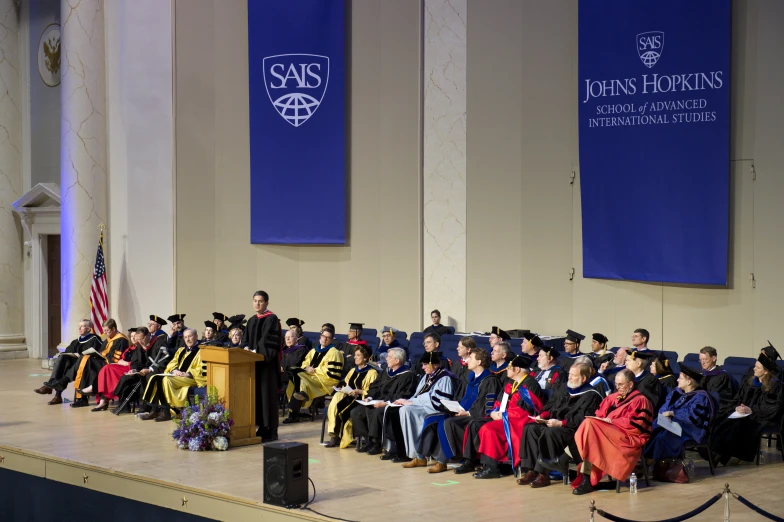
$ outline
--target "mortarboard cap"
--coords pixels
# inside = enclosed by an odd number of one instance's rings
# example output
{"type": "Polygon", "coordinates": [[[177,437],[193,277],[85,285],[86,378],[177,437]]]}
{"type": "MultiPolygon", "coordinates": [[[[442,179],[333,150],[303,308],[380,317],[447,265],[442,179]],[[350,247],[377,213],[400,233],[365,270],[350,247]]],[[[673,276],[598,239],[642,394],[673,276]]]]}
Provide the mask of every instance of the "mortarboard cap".
{"type": "Polygon", "coordinates": [[[526,355],[517,355],[510,363],[510,365],[518,368],[529,369],[533,361],[532,358],[526,355]]]}
{"type": "Polygon", "coordinates": [[[657,355],[651,350],[645,350],[643,351],[632,351],[627,354],[633,359],[650,360],[657,355]]]}
{"type": "Polygon", "coordinates": [[[437,365],[440,364],[441,358],[440,352],[433,351],[435,352],[425,352],[420,359],[420,363],[437,365]]]}
{"type": "Polygon", "coordinates": [[[538,348],[540,348],[544,346],[544,344],[539,337],[539,336],[534,335],[529,341],[532,345],[538,348]]]}
{"type": "Polygon", "coordinates": [[[606,362],[610,362],[614,359],[614,355],[613,353],[608,351],[608,352],[601,356],[597,357],[594,363],[597,367],[606,362]]]}
{"type": "Polygon", "coordinates": [[[184,316],[185,318],[186,314],[174,314],[168,317],[168,321],[173,322],[184,321],[184,316]]]}
{"type": "Polygon", "coordinates": [[[362,331],[364,323],[349,323],[349,329],[355,331],[362,331]]]}
{"type": "Polygon", "coordinates": [[[697,386],[701,386],[702,381],[703,377],[702,373],[687,366],[680,364],[680,371],[695,382],[697,386]]]}
{"type": "Polygon", "coordinates": [[[496,335],[497,336],[502,338],[502,340],[507,341],[511,339],[511,337],[507,332],[496,326],[492,326],[491,333],[496,335]]]}
{"type": "Polygon", "coordinates": [[[606,344],[608,342],[608,338],[602,334],[600,333],[593,333],[592,335],[592,339],[602,344],[606,344]]]}
{"type": "Polygon", "coordinates": [[[772,359],[762,354],[760,354],[757,360],[762,366],[770,372],[777,372],[777,366],[775,360],[772,359]]]}
{"type": "Polygon", "coordinates": [[[768,346],[762,348],[761,352],[765,354],[769,358],[774,361],[780,358],[779,354],[775,347],[771,344],[768,339],[768,346]]]}
{"type": "Polygon", "coordinates": [[[204,321],[205,327],[212,328],[213,330],[217,330],[217,326],[214,322],[210,321],[204,321]]]}
{"type": "Polygon", "coordinates": [[[213,318],[216,320],[220,320],[224,322],[228,321],[228,317],[224,314],[219,312],[213,312],[213,318]]]}
{"type": "Polygon", "coordinates": [[[585,336],[579,333],[572,330],[567,330],[566,332],[566,336],[567,340],[577,343],[578,343],[585,339],[585,336]]]}
{"type": "Polygon", "coordinates": [[[165,320],[161,318],[156,315],[150,315],[149,317],[150,321],[157,322],[160,326],[164,326],[168,324],[169,323],[165,320]]]}
{"type": "Polygon", "coordinates": [[[290,327],[295,326],[299,327],[301,328],[305,323],[304,321],[298,318],[290,318],[286,320],[286,325],[290,327]]]}
{"type": "Polygon", "coordinates": [[[229,317],[228,319],[227,319],[230,324],[241,323],[245,318],[245,314],[240,314],[229,317]]]}

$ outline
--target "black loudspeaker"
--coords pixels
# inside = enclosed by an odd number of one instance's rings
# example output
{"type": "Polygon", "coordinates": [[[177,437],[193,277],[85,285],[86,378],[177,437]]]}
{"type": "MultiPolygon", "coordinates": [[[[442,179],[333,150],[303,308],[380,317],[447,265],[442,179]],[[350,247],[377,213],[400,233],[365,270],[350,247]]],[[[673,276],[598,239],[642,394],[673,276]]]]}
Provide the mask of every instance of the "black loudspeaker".
{"type": "Polygon", "coordinates": [[[296,442],[271,442],[264,445],[264,475],[263,479],[264,493],[263,503],[271,504],[286,507],[300,505],[308,502],[308,445],[296,442]]]}

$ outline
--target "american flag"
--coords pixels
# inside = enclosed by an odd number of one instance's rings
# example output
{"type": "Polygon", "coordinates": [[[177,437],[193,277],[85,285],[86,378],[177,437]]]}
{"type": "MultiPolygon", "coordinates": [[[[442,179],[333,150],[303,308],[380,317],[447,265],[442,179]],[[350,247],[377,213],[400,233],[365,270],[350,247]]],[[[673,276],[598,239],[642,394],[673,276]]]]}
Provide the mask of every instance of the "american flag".
{"type": "Polygon", "coordinates": [[[93,323],[95,331],[99,334],[103,334],[103,322],[108,318],[108,305],[107,286],[106,269],[103,250],[103,232],[101,232],[96,259],[90,297],[91,313],[91,319],[93,323]]]}

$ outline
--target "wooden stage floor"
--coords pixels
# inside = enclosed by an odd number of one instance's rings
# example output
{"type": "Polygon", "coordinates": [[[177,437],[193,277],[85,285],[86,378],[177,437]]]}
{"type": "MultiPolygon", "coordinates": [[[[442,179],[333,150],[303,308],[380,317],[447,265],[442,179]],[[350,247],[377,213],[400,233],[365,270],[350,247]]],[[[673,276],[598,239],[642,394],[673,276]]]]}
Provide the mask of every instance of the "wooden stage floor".
{"type": "MultiPolygon", "coordinates": [[[[571,488],[558,484],[539,490],[518,486],[512,477],[482,481],[449,472],[431,476],[422,468],[410,470],[351,450],[327,449],[318,445],[321,420],[280,427],[281,439],[309,443],[310,475],[318,491],[312,508],[328,515],[359,521],[403,520],[414,515],[419,520],[508,520],[520,516],[524,520],[589,520],[589,502],[594,499],[598,507],[619,516],[640,520],[664,519],[687,512],[722,490],[724,484],[771,513],[784,514],[784,497],[781,493],[784,464],[773,448],[767,451],[767,463],[759,467],[748,464],[719,468],[712,478],[705,463],[697,460],[697,482],[681,485],[652,482],[650,489],[641,484],[638,495],[632,497],[625,486],[621,493],[599,492],[579,497],[571,494],[571,488]]],[[[143,422],[128,414],[118,418],[109,412],[91,412],[89,408],[72,409],[68,405],[48,406],[49,397],[32,393],[48,376],[37,360],[0,361],[0,445],[40,455],[213,492],[256,504],[262,502],[262,445],[232,449],[226,452],[197,453],[176,449],[171,437],[173,423],[143,422]]],[[[759,516],[732,499],[732,521],[762,520],[759,516]]],[[[723,500],[693,520],[714,521],[723,519],[723,500]]],[[[73,396],[70,387],[65,396],[73,396]]]]}

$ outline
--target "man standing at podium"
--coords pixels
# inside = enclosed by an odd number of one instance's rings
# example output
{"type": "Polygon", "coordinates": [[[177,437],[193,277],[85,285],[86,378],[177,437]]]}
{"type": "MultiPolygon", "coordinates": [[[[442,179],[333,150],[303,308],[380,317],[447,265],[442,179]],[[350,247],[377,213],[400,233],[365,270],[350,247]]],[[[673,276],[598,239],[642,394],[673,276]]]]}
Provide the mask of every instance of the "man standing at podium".
{"type": "Polygon", "coordinates": [[[261,436],[263,442],[270,442],[278,439],[278,389],[280,382],[281,326],[278,317],[268,309],[269,297],[267,292],[259,290],[253,294],[253,303],[255,314],[248,321],[241,344],[245,350],[249,350],[265,357],[264,361],[256,362],[255,419],[258,426],[257,436],[261,436]]]}

